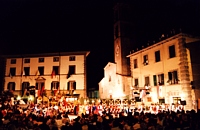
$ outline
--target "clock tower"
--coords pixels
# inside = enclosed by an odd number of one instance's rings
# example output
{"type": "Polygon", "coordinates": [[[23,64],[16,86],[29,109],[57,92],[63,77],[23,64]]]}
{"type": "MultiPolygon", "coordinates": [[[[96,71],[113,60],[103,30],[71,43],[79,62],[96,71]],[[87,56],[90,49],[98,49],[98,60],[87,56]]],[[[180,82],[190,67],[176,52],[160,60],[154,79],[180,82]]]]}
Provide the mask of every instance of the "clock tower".
{"type": "Polygon", "coordinates": [[[131,50],[134,46],[132,45],[136,44],[134,42],[135,37],[134,33],[134,26],[132,17],[133,17],[133,10],[130,4],[122,3],[117,3],[114,7],[114,60],[116,64],[117,74],[126,76],[130,76],[130,66],[129,59],[125,56],[129,55],[129,54],[131,50]]]}

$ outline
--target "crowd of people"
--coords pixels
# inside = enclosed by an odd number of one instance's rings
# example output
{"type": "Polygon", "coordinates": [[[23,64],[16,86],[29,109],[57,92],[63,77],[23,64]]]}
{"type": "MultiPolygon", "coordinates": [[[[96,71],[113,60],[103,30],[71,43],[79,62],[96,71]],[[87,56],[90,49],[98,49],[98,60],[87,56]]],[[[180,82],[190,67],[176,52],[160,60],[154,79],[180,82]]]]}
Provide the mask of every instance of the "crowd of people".
{"type": "Polygon", "coordinates": [[[116,111],[112,111],[113,107],[109,106],[110,105],[104,106],[100,104],[85,105],[75,104],[71,105],[70,107],[64,103],[46,105],[42,104],[30,104],[26,107],[20,107],[22,106],[17,104],[13,105],[10,100],[5,100],[7,101],[1,102],[0,109],[1,110],[0,117],[0,129],[3,130],[200,130],[200,118],[199,113],[193,110],[189,111],[181,110],[174,111],[170,110],[160,110],[156,113],[153,113],[144,109],[138,111],[138,109],[130,109],[126,107],[121,108],[116,111]],[[76,118],[70,118],[71,115],[75,115],[76,118]]]}

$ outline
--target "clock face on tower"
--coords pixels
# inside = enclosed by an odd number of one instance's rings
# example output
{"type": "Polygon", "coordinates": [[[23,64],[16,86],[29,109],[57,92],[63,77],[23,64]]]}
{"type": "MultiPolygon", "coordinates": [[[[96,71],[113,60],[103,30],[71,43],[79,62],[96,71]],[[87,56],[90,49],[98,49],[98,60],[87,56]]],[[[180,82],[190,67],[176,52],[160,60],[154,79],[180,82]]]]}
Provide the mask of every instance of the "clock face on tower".
{"type": "Polygon", "coordinates": [[[119,54],[119,48],[120,50],[118,43],[116,46],[116,51],[115,49],[116,53],[116,56],[120,55],[119,54]]]}

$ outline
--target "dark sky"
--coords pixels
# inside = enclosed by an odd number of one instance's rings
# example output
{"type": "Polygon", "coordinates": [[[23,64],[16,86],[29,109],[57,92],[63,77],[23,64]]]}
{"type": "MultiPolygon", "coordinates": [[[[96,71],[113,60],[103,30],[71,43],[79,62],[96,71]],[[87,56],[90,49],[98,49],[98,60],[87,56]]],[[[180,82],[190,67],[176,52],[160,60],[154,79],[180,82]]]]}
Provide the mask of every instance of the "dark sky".
{"type": "MultiPolygon", "coordinates": [[[[8,54],[31,53],[46,52],[69,51],[76,51],[85,50],[92,51],[88,57],[88,87],[97,87],[99,82],[103,77],[103,69],[108,61],[113,61],[113,9],[114,0],[39,0],[1,0],[0,3],[0,54],[8,54]]],[[[134,10],[135,16],[134,16],[136,27],[137,41],[142,45],[146,44],[149,41],[158,40],[162,33],[168,33],[173,29],[179,30],[179,28],[186,32],[198,34],[200,29],[200,0],[155,0],[145,1],[131,0],[134,1],[134,10]]]]}

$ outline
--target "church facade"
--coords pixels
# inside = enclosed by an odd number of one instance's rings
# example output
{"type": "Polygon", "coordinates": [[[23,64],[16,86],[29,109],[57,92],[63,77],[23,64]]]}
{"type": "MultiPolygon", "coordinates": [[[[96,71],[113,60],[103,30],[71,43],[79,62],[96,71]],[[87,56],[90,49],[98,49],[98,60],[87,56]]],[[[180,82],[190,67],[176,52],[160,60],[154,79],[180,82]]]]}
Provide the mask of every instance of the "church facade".
{"type": "Polygon", "coordinates": [[[135,44],[134,41],[134,34],[133,30],[134,26],[132,21],[133,20],[126,16],[132,15],[131,14],[131,9],[130,5],[119,3],[115,5],[114,10],[114,58],[114,62],[110,62],[105,66],[104,71],[104,75],[103,79],[99,82],[99,94],[100,98],[107,99],[111,98],[115,99],[122,98],[129,98],[131,93],[130,89],[131,87],[131,75],[129,59],[126,56],[129,54],[131,46],[135,44]]]}

